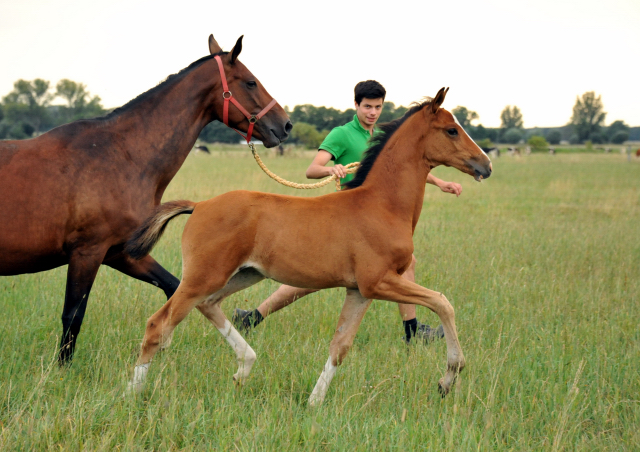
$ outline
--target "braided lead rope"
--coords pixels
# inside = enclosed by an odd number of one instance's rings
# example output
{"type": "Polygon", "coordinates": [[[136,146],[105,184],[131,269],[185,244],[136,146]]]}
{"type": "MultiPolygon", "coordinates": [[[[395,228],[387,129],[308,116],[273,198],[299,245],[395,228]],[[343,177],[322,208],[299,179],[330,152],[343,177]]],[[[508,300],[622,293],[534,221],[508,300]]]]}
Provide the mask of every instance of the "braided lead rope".
{"type": "MultiPolygon", "coordinates": [[[[265,165],[258,154],[253,143],[248,143],[248,144],[257,163],[264,172],[278,183],[292,188],[301,189],[313,189],[322,187],[334,180],[336,181],[336,189],[341,190],[340,182],[340,178],[335,175],[333,175],[319,182],[311,184],[302,184],[288,181],[278,176],[269,170],[265,165]]],[[[344,166],[347,168],[346,173],[349,174],[355,173],[360,164],[358,161],[344,166]]]]}

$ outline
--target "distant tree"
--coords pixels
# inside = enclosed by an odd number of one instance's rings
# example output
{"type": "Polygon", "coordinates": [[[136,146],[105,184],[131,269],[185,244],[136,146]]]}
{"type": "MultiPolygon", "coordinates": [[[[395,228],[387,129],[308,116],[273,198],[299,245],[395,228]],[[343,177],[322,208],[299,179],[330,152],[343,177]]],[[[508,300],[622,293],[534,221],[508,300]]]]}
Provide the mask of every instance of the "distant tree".
{"type": "Polygon", "coordinates": [[[546,139],[550,145],[551,144],[555,145],[559,144],[562,138],[562,133],[558,130],[552,130],[547,134],[546,139]]]}
{"type": "Polygon", "coordinates": [[[36,79],[32,81],[28,81],[20,79],[14,83],[14,89],[3,98],[4,119],[10,126],[10,132],[6,135],[11,138],[26,138],[23,134],[30,130],[34,132],[40,132],[50,119],[47,110],[47,108],[54,96],[49,91],[50,82],[40,79],[36,79]]]}
{"type": "Polygon", "coordinates": [[[599,132],[595,132],[590,134],[590,141],[594,144],[602,144],[605,142],[605,138],[603,134],[599,132]]]}
{"type": "Polygon", "coordinates": [[[620,131],[629,133],[630,127],[621,120],[615,120],[607,129],[607,135],[610,141],[612,142],[614,141],[611,141],[613,136],[620,132],[620,131]]]}
{"type": "Polygon", "coordinates": [[[465,129],[469,128],[469,127],[473,121],[479,119],[477,112],[468,110],[465,106],[456,106],[451,112],[456,118],[462,127],[465,129]]]}
{"type": "Polygon", "coordinates": [[[103,115],[105,111],[101,104],[101,99],[97,96],[91,97],[90,93],[86,90],[86,85],[72,81],[68,79],[61,79],[56,86],[56,96],[63,98],[67,105],[60,108],[59,119],[60,123],[70,122],[79,119],[87,119],[103,115]]]}
{"type": "Polygon", "coordinates": [[[487,130],[482,124],[478,124],[478,126],[470,128],[467,132],[473,139],[477,141],[478,140],[487,139],[488,138],[487,134],[487,130]]]}
{"type": "Polygon", "coordinates": [[[311,124],[300,122],[295,123],[291,132],[291,141],[295,143],[301,144],[307,148],[316,149],[318,148],[328,133],[328,131],[320,132],[311,124]]]}
{"type": "Polygon", "coordinates": [[[629,140],[629,132],[621,130],[613,134],[610,138],[610,142],[614,144],[622,144],[626,141],[629,140]]]}
{"type": "Polygon", "coordinates": [[[543,150],[549,147],[549,144],[546,139],[542,136],[538,135],[533,135],[535,136],[532,136],[528,139],[527,144],[533,148],[535,150],[543,150]]]}
{"type": "Polygon", "coordinates": [[[476,141],[477,145],[484,149],[486,148],[490,148],[494,147],[494,145],[490,139],[486,138],[476,141]]]}
{"type": "Polygon", "coordinates": [[[581,98],[577,96],[570,123],[573,125],[575,132],[578,137],[579,143],[591,138],[594,134],[598,133],[605,120],[606,114],[603,110],[603,104],[600,96],[596,96],[594,90],[583,94],[581,98]]]}
{"type": "Polygon", "coordinates": [[[218,121],[213,121],[206,126],[200,133],[199,138],[201,140],[208,143],[213,143],[217,142],[222,143],[238,143],[243,139],[235,131],[218,121]]]}
{"type": "Polygon", "coordinates": [[[523,132],[519,129],[514,127],[514,128],[509,129],[502,135],[501,142],[511,144],[516,144],[520,142],[523,137],[523,132]]]}
{"type": "Polygon", "coordinates": [[[523,129],[523,118],[522,114],[520,110],[517,106],[506,106],[501,113],[500,117],[501,119],[501,127],[506,130],[513,129],[523,129]]]}
{"type": "Polygon", "coordinates": [[[384,102],[382,111],[378,121],[379,124],[385,123],[401,117],[409,110],[407,108],[402,106],[396,107],[394,103],[386,101],[388,102],[384,102]]]}

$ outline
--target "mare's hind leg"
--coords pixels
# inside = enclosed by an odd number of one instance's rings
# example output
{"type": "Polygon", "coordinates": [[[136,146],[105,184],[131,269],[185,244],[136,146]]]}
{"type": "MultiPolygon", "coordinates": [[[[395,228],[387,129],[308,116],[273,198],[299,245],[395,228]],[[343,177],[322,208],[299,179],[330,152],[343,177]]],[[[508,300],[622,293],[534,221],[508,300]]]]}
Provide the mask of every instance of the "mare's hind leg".
{"type": "Polygon", "coordinates": [[[238,363],[238,371],[233,377],[235,381],[241,384],[243,380],[247,378],[256,359],[256,355],[254,351],[236,329],[232,325],[221,310],[220,305],[223,299],[230,295],[253,285],[264,279],[264,276],[253,269],[247,268],[234,275],[224,288],[213,294],[204,302],[197,306],[198,310],[208,319],[209,319],[225,338],[236,354],[236,358],[238,363]]]}
{"type": "Polygon", "coordinates": [[[342,363],[352,345],[355,336],[363,317],[371,303],[371,299],[368,299],[361,295],[358,290],[349,290],[348,288],[344,304],[342,309],[334,337],[330,345],[330,355],[323,369],[323,371],[309,399],[310,406],[319,406],[323,402],[329,386],[334,376],[338,366],[342,363]]]}
{"type": "Polygon", "coordinates": [[[180,282],[181,281],[165,269],[149,255],[146,256],[139,260],[134,259],[125,254],[121,254],[116,257],[105,260],[104,264],[109,266],[129,276],[156,286],[163,290],[168,300],[174,294],[180,282]]]}
{"type": "Polygon", "coordinates": [[[73,357],[77,340],[85,314],[88,298],[94,281],[105,254],[105,250],[77,249],[72,252],[69,262],[65,298],[62,316],[62,324],[63,328],[58,359],[60,365],[70,362],[73,357]]]}

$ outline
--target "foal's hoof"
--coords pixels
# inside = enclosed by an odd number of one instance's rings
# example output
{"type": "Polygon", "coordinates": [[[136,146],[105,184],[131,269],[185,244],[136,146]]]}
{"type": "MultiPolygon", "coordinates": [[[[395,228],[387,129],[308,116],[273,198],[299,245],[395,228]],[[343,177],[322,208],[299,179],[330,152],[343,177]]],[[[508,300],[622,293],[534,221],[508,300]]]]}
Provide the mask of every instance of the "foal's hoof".
{"type": "Polygon", "coordinates": [[[442,378],[438,383],[438,391],[443,399],[449,392],[450,390],[450,387],[446,387],[444,382],[444,378],[442,378]]]}

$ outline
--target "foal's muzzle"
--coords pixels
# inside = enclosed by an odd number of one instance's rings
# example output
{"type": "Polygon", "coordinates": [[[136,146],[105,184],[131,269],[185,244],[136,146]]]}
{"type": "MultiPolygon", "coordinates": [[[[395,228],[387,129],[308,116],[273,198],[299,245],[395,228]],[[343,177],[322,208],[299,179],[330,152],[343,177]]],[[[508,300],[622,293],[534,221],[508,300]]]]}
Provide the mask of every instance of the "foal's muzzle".
{"type": "Polygon", "coordinates": [[[489,178],[492,173],[492,165],[490,160],[487,157],[483,156],[480,158],[472,158],[465,161],[465,164],[470,167],[473,171],[473,175],[475,180],[479,182],[483,179],[489,178]]]}

